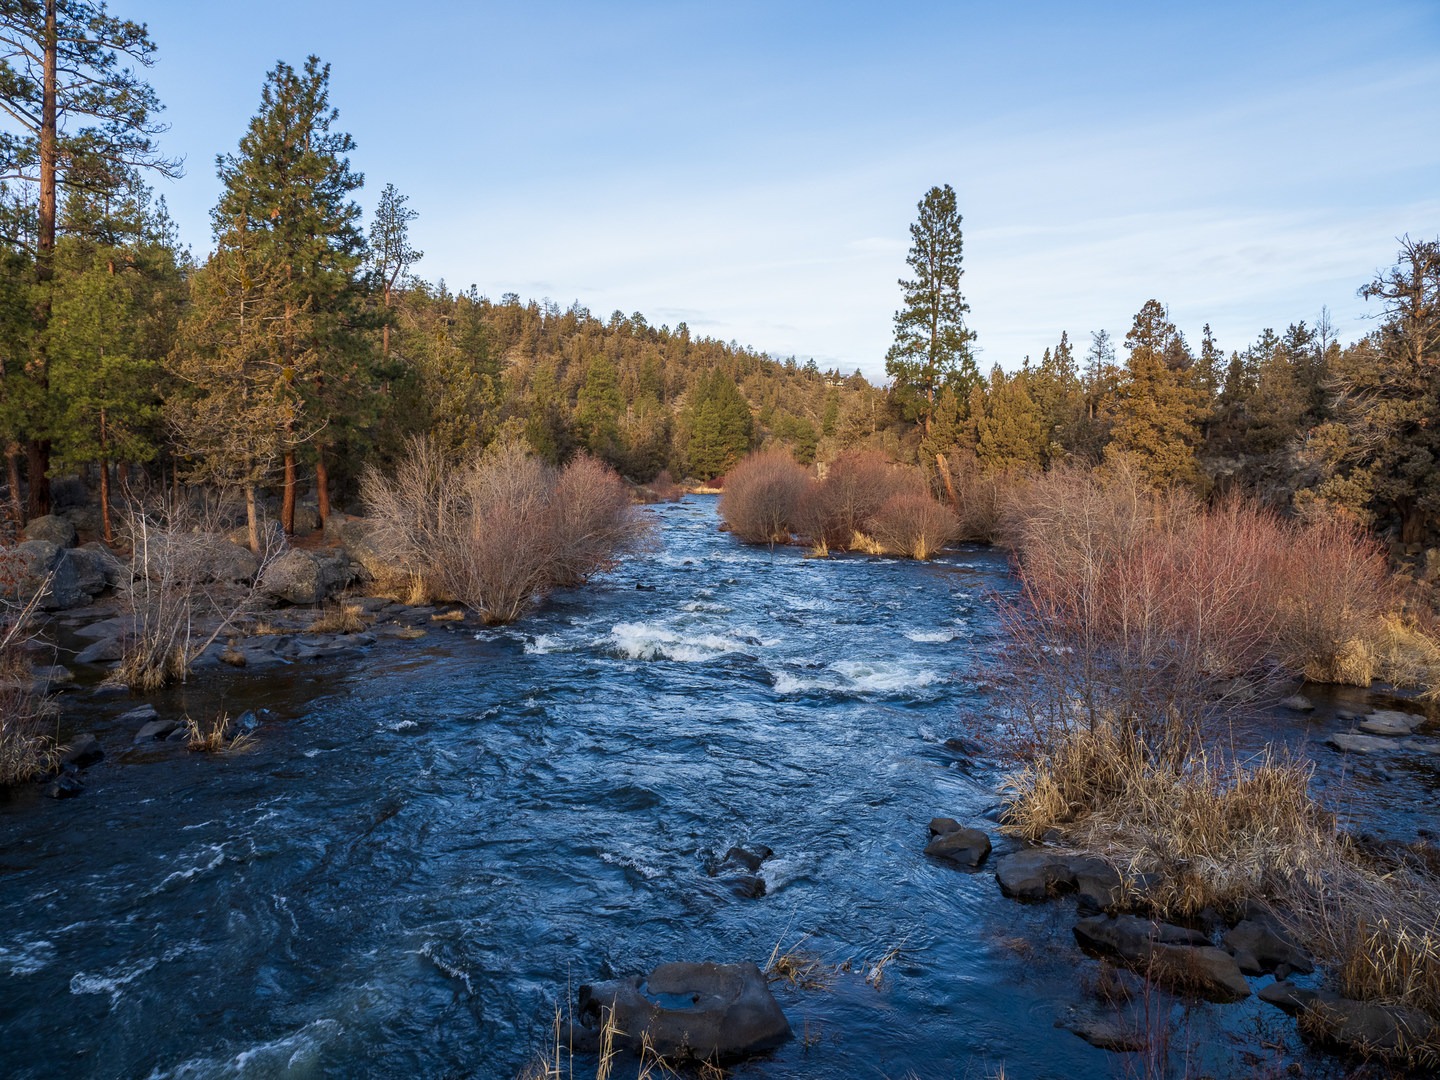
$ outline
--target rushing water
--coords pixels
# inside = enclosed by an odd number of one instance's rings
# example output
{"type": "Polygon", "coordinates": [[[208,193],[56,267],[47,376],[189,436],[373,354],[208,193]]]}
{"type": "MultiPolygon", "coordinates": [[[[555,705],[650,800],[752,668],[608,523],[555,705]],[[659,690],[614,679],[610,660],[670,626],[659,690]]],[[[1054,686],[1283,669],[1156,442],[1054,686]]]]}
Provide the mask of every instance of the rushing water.
{"type": "MultiPolygon", "coordinates": [[[[438,629],[423,643],[378,645],[366,659],[273,674],[209,673],[161,709],[270,708],[249,750],[228,756],[125,752],[131,730],[104,727],[117,703],[71,697],[68,722],[98,731],[111,756],[90,771],[83,797],[60,803],[25,795],[0,806],[0,1073],[14,1077],[514,1076],[545,1042],[551,1015],[580,981],[640,972],[666,959],[765,960],[778,942],[855,964],[825,991],[777,990],[798,1037],[772,1056],[736,1067],[738,1077],[990,1077],[1091,1077],[1124,1070],[1126,1063],[1053,1026],[1078,999],[1072,904],[1025,907],[1001,899],[991,873],[966,874],[925,859],[926,822],[939,813],[984,826],[995,805],[995,775],[972,770],[943,741],[986,713],[972,662],[996,641],[987,595],[1009,584],[1003,557],[976,548],[924,564],[865,558],[809,560],[796,550],[748,550],[717,530],[712,499],[654,508],[659,547],[507,630],[438,629]],[[744,898],[709,872],[732,844],[768,844],[764,896],[744,898]],[[903,949],[876,989],[860,973],[895,945],[903,949]]],[[[1189,1012],[1181,1031],[1222,1074],[1242,1075],[1269,1007],[1253,1005],[1189,1012]]]]}

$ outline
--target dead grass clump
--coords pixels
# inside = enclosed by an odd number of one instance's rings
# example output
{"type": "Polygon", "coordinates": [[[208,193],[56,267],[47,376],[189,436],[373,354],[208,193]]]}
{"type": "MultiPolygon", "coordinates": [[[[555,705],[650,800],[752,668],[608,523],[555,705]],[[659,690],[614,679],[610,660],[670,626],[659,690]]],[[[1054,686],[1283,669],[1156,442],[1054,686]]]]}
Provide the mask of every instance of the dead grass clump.
{"type": "Polygon", "coordinates": [[[782,982],[799,990],[827,990],[833,982],[836,972],[835,965],[828,963],[815,953],[802,948],[805,939],[801,938],[797,943],[782,953],[781,944],[777,942],[762,971],[769,982],[782,982]]]}
{"type": "Polygon", "coordinates": [[[926,493],[916,492],[893,495],[870,518],[870,534],[886,553],[923,561],[931,557],[956,536],[959,527],[954,514],[926,493]]]}
{"type": "Polygon", "coordinates": [[[363,607],[357,603],[331,606],[319,614],[308,627],[308,632],[320,634],[350,634],[362,632],[370,624],[363,607]]]}
{"type": "Polygon", "coordinates": [[[1333,819],[1308,797],[1311,766],[1298,761],[1266,757],[1248,765],[1224,765],[1197,754],[1182,770],[1157,762],[1115,724],[1093,730],[1077,729],[1058,739],[1046,755],[1006,779],[1005,829],[1033,841],[1056,829],[1070,846],[1103,855],[1133,878],[1154,881],[1138,899],[1164,915],[1191,916],[1207,907],[1233,911],[1249,898],[1286,893],[1294,880],[1312,876],[1333,862],[1340,843],[1333,819]]]}
{"type": "Polygon", "coordinates": [[[417,640],[427,636],[427,631],[421,628],[415,627],[402,627],[394,632],[394,636],[401,640],[417,640]]]}
{"type": "Polygon", "coordinates": [[[807,471],[795,462],[786,449],[774,448],[750,454],[727,473],[719,505],[720,515],[730,531],[743,542],[754,544],[788,543],[792,534],[799,528],[801,509],[810,495],[814,482],[807,471]]]}
{"type": "Polygon", "coordinates": [[[6,606],[0,616],[0,788],[32,780],[54,770],[58,759],[58,746],[41,729],[56,717],[58,711],[52,700],[35,688],[31,662],[26,647],[30,639],[28,627],[39,599],[49,587],[48,577],[23,607],[6,606]]]}
{"type": "Polygon", "coordinates": [[[1372,647],[1374,663],[1378,677],[1396,687],[1420,689],[1432,700],[1440,691],[1440,645],[1418,618],[1407,613],[1390,613],[1381,617],[1372,647]]]}
{"type": "Polygon", "coordinates": [[[186,748],[192,752],[227,753],[240,749],[250,741],[251,735],[247,732],[234,733],[229,715],[222,713],[207,724],[187,715],[184,720],[187,737],[186,748]]]}
{"type": "Polygon", "coordinates": [[[431,622],[439,623],[458,622],[463,621],[465,617],[464,611],[459,609],[452,609],[448,611],[435,613],[430,616],[431,622]]]}

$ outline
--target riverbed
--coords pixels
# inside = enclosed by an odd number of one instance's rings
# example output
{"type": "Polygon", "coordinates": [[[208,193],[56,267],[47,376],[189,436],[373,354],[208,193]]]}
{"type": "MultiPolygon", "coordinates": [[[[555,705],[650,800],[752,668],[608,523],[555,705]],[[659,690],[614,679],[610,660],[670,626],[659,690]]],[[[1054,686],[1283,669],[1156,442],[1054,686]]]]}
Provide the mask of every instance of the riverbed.
{"type": "MultiPolygon", "coordinates": [[[[834,964],[852,963],[823,991],[776,986],[798,1038],[770,1056],[735,1067],[735,1077],[1057,1077],[1123,1074],[1128,1062],[1055,1026],[1082,999],[1072,902],[1026,907],[1002,899],[990,872],[967,874],[923,857],[929,818],[942,814],[994,832],[997,771],[945,742],[981,733],[994,709],[982,668],[999,641],[991,598],[1012,585],[1003,554],[975,547],[923,564],[869,557],[810,559],[797,549],[748,549],[718,530],[713,498],[649,508],[657,543],[584,589],[563,594],[512,628],[439,623],[423,642],[377,645],[363,658],[298,664],[277,672],[212,672],[154,701],[163,714],[255,711],[261,722],[248,748],[228,756],[127,750],[131,731],[109,726],[122,703],[69,693],[63,731],[95,730],[108,750],[80,798],[57,803],[25,791],[0,804],[0,1073],[13,1077],[514,1077],[547,1041],[551,1019],[580,982],[642,972],[667,959],[758,961],[796,944],[834,964]],[[769,846],[761,896],[743,895],[714,872],[730,846],[769,846]],[[865,981],[866,966],[899,948],[879,980],[865,981]]],[[[1174,1045],[1219,1075],[1250,1075],[1256,1062],[1302,1060],[1310,1076],[1327,1066],[1298,1047],[1289,1019],[1253,1002],[1173,1010],[1174,1045]]]]}

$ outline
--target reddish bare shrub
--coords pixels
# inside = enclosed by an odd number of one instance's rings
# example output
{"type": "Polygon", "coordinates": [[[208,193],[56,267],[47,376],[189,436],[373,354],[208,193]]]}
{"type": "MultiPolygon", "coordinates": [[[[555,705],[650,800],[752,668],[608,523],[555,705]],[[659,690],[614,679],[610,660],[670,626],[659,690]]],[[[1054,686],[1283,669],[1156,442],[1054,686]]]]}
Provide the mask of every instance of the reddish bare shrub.
{"type": "MultiPolygon", "coordinates": [[[[53,701],[34,686],[34,674],[26,647],[30,638],[28,625],[41,595],[49,583],[48,578],[23,607],[4,602],[0,610],[0,789],[41,776],[56,764],[56,746],[43,732],[47,721],[52,721],[57,711],[53,701]]],[[[13,578],[5,557],[0,555],[0,576],[13,578]]]]}
{"type": "Polygon", "coordinates": [[[802,510],[799,529],[818,545],[837,550],[847,550],[853,546],[857,535],[863,538],[869,531],[871,520],[890,497],[904,493],[925,493],[925,483],[918,471],[899,466],[878,451],[847,451],[830,463],[820,484],[813,488],[802,510]]]}
{"type": "Polygon", "coordinates": [[[868,523],[869,535],[877,541],[885,553],[921,560],[928,559],[954,538],[959,528],[954,513],[927,494],[910,492],[892,496],[871,516],[868,523]]]}
{"type": "Polygon", "coordinates": [[[1376,673],[1376,640],[1383,634],[1382,617],[1400,607],[1400,597],[1389,574],[1385,555],[1379,544],[1345,521],[1330,517],[1292,528],[1293,539],[1278,569],[1283,585],[1276,598],[1279,611],[1277,650],[1283,664],[1313,681],[1367,686],[1376,673]]]}
{"type": "Polygon", "coordinates": [[[499,443],[466,467],[446,461],[429,443],[416,442],[391,479],[369,471],[362,487],[368,512],[377,524],[372,538],[401,571],[421,580],[420,594],[451,597],[476,611],[486,623],[506,623],[518,618],[533,601],[554,588],[581,583],[638,544],[647,529],[635,515],[625,485],[613,471],[589,458],[578,458],[561,472],[532,455],[522,442],[499,443]]]}
{"type": "Polygon", "coordinates": [[[958,521],[958,532],[955,539],[993,545],[1004,538],[1004,524],[1008,516],[1008,506],[1023,502],[1033,474],[1029,471],[985,473],[972,453],[956,452],[938,461],[944,486],[958,521]]]}
{"type": "Polygon", "coordinates": [[[760,544],[787,543],[796,529],[801,507],[806,502],[814,483],[806,470],[795,462],[786,450],[775,448],[752,453],[727,473],[719,507],[720,515],[733,534],[745,543],[760,544]]]}
{"type": "Polygon", "coordinates": [[[684,496],[684,490],[674,480],[668,469],[662,469],[649,483],[641,486],[638,490],[639,495],[644,502],[678,502],[684,496]]]}
{"type": "Polygon", "coordinates": [[[582,584],[597,572],[613,568],[621,554],[634,549],[645,532],[644,525],[636,515],[626,485],[614,471],[591,457],[581,456],[572,460],[558,476],[552,501],[550,529],[553,549],[549,561],[549,579],[557,587],[567,587],[582,584]]]}

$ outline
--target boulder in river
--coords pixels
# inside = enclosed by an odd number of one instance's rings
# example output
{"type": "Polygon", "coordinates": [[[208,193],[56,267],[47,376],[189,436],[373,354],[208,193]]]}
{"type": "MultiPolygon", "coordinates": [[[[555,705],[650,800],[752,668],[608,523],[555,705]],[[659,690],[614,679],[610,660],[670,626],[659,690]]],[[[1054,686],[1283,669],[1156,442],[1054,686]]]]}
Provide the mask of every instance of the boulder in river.
{"type": "Polygon", "coordinates": [[[1310,973],[1314,970],[1312,962],[1305,952],[1295,945],[1273,920],[1252,918],[1243,920],[1225,934],[1222,940],[1222,946],[1234,956],[1242,972],[1252,975],[1273,973],[1282,978],[1293,972],[1310,973]]]}
{"type": "Polygon", "coordinates": [[[1395,710],[1379,710],[1366,715],[1359,725],[1360,731],[1371,735],[1390,736],[1406,736],[1414,733],[1425,721],[1425,716],[1406,713],[1395,710]]]}
{"type": "Polygon", "coordinates": [[[71,766],[78,769],[84,769],[103,759],[104,753],[96,736],[87,732],[73,736],[65,750],[61,754],[59,759],[61,766],[71,766]]]}
{"type": "MultiPolygon", "coordinates": [[[[996,866],[997,880],[1004,895],[1026,902],[1041,901],[1062,893],[1078,893],[1083,906],[1098,910],[1113,910],[1125,903],[1127,880],[1108,861],[1096,856],[1062,852],[1041,847],[1023,850],[1001,857],[996,866]]],[[[1147,878],[1142,877],[1130,879],[1129,884],[1143,891],[1147,878]]]]}
{"type": "Polygon", "coordinates": [[[925,854],[967,869],[977,869],[991,852],[991,843],[988,836],[981,830],[964,827],[951,818],[934,818],[930,824],[931,839],[924,850],[925,854]]]}
{"type": "Polygon", "coordinates": [[[1362,1054],[1404,1058],[1420,1045],[1440,1035],[1440,1026],[1426,1014],[1417,1009],[1356,1001],[1329,991],[1306,989],[1281,980],[1261,988],[1257,996],[1301,1020],[1302,1031],[1321,1040],[1362,1054]]]}
{"type": "Polygon", "coordinates": [[[77,797],[84,792],[84,785],[75,777],[68,774],[60,774],[43,787],[43,794],[50,798],[59,800],[77,797]]]}
{"type": "Polygon", "coordinates": [[[47,611],[67,610],[90,602],[89,594],[82,590],[75,566],[66,549],[49,540],[36,539],[21,543],[10,549],[7,568],[9,581],[3,594],[23,604],[39,593],[39,609],[47,611]]]}
{"type": "Polygon", "coordinates": [[[139,744],[166,739],[181,727],[179,722],[174,720],[154,719],[144,724],[136,733],[133,742],[139,744]]]}
{"type": "Polygon", "coordinates": [[[1367,754],[1391,752],[1403,748],[1403,744],[1395,738],[1349,732],[1332,733],[1325,741],[1328,745],[1343,752],[1367,754]]]}
{"type": "Polygon", "coordinates": [[[790,1026],[759,968],[753,963],[722,964],[677,962],[659,965],[649,975],[580,986],[578,997],[578,1016],[569,1033],[574,1047],[591,1052],[598,1048],[607,1017],[612,1023],[616,1047],[638,1051],[645,1042],[660,1056],[670,1060],[730,1061],[776,1048],[792,1037],[790,1026]]]}
{"type": "Polygon", "coordinates": [[[1142,969],[1158,984],[1173,992],[1190,993],[1211,1000],[1226,1002],[1244,999],[1250,995],[1250,987],[1233,956],[1211,945],[1205,935],[1190,929],[1127,915],[1116,918],[1100,917],[1082,920],[1073,928],[1076,939],[1086,950],[1116,957],[1128,964],[1142,969]]]}
{"type": "Polygon", "coordinates": [[[1302,695],[1297,693],[1281,699],[1277,704],[1282,708],[1298,712],[1309,712],[1315,710],[1314,702],[1302,695]]]}
{"type": "Polygon", "coordinates": [[[350,576],[348,565],[335,558],[319,557],[307,551],[293,549],[283,554],[265,569],[262,580],[263,591],[272,598],[293,604],[312,605],[323,603],[336,588],[346,583],[350,576]]]}

